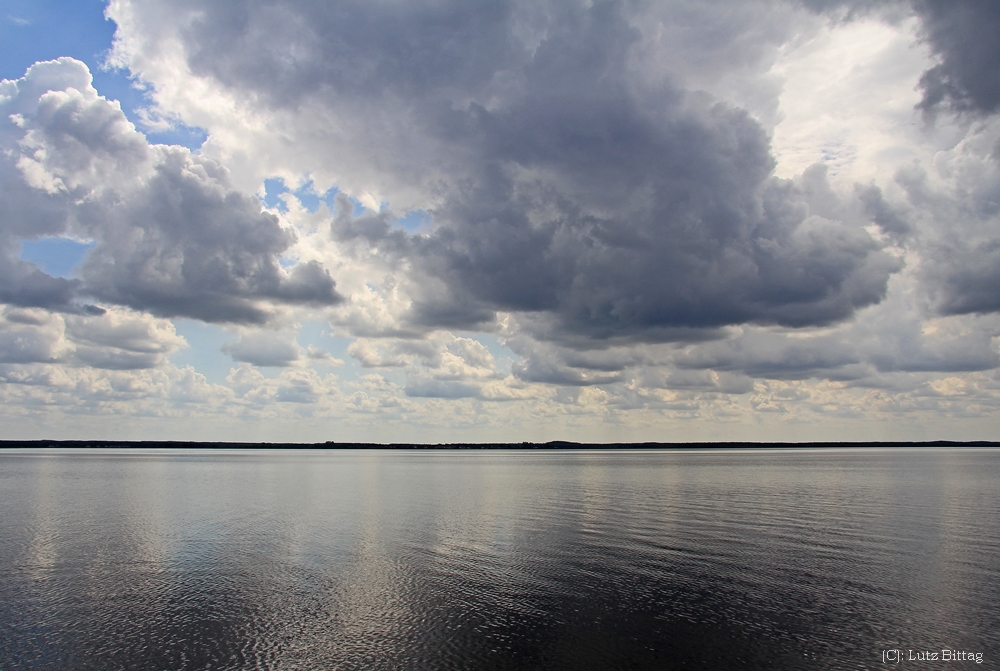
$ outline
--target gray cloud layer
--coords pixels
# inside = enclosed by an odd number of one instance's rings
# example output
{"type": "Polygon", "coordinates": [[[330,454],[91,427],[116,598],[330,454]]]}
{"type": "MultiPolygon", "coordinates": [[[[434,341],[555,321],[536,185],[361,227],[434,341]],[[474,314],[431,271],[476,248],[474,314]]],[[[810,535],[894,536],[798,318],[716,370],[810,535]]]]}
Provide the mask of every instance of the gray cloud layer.
{"type": "Polygon", "coordinates": [[[824,191],[822,174],[814,172],[797,185],[771,177],[774,164],[765,130],[743,110],[673,86],[642,87],[631,70],[640,36],[622,3],[550,3],[534,9],[508,2],[472,9],[463,3],[389,8],[370,3],[333,9],[311,3],[214,4],[183,31],[190,68],[272,109],[315,104],[332,113],[391,175],[389,181],[424,182],[436,227],[430,236],[412,237],[393,229],[385,216],[352,221],[344,203],[333,234],[340,242],[364,238],[386,256],[403,259],[414,269],[412,322],[428,327],[475,328],[491,321],[496,310],[550,314],[551,337],[667,339],[684,330],[749,322],[809,326],[839,321],[884,297],[888,276],[900,267],[855,222],[829,218],[810,193],[824,191]]]}
{"type": "MultiPolygon", "coordinates": [[[[996,20],[995,3],[879,2],[727,3],[710,12],[682,3],[502,2],[480,7],[454,2],[418,4],[271,2],[202,3],[190,0],[172,16],[190,69],[254,109],[318,124],[309,133],[338,156],[338,171],[414,199],[434,215],[434,230],[416,237],[394,228],[391,212],[354,219],[345,199],[332,229],[336,241],[366,243],[395,268],[408,268],[411,327],[484,328],[499,311],[533,313],[538,318],[523,321],[537,336],[569,343],[616,340],[653,341],[697,339],[722,326],[747,323],[805,327],[837,323],[884,298],[889,277],[902,266],[861,228],[872,221],[896,244],[914,237],[914,225],[874,186],[859,187],[854,200],[842,202],[830,190],[820,169],[808,172],[794,183],[773,178],[774,161],[764,128],[744,110],[682,86],[685,77],[711,82],[741,67],[766,90],[765,80],[746,63],[767,63],[768,50],[788,38],[809,10],[831,12],[839,21],[877,14],[897,21],[909,10],[921,17],[925,40],[942,62],[923,76],[924,108],[995,109],[996,41],[982,38],[996,20]],[[725,50],[705,36],[719,34],[725,50]],[[661,61],[675,71],[658,71],[661,61]]],[[[924,274],[943,314],[996,310],[991,238],[940,242],[937,265],[924,274]]],[[[148,17],[156,15],[156,3],[142,3],[148,17]]]]}
{"type": "MultiPolygon", "coordinates": [[[[777,179],[767,130],[749,112],[689,86],[689,79],[716,80],[743,62],[767,64],[767,50],[781,43],[809,10],[872,10],[908,6],[921,17],[926,42],[942,62],[923,76],[924,109],[994,111],[996,48],[976,32],[996,19],[992,4],[803,2],[799,5],[746,1],[717,17],[702,10],[684,15],[681,4],[538,2],[391,4],[363,2],[330,5],[292,1],[209,3],[185,0],[162,23],[175,28],[189,69],[264,118],[302,124],[283,130],[329,151],[340,172],[385,185],[385,197],[423,206],[434,218],[430,232],[413,235],[399,228],[390,210],[357,216],[343,193],[330,232],[342,249],[361,248],[398,273],[409,303],[399,333],[494,328],[497,312],[516,313],[520,328],[534,340],[512,342],[523,359],[511,371],[522,380],[571,385],[613,383],[642,357],[611,361],[586,352],[626,344],[705,341],[726,336],[725,327],[744,324],[804,328],[839,324],[885,299],[890,278],[905,265],[891,245],[922,255],[919,278],[934,310],[943,315],[997,312],[996,169],[984,152],[955,159],[961,183],[950,192],[935,191],[904,170],[897,178],[905,203],[868,184],[846,197],[835,193],[818,165],[793,180],[777,179]],[[724,33],[724,52],[702,40],[716,28],[724,33]],[[656,71],[657,56],[684,53],[668,63],[678,71],[656,71]],[[547,350],[538,340],[568,347],[579,355],[547,350]],[[773,22],[765,7],[782,10],[773,22]],[[873,222],[883,236],[864,230],[873,222]]],[[[81,64],[66,60],[37,66],[4,89],[3,182],[3,301],[80,312],[86,298],[158,314],[246,324],[265,323],[281,304],[333,305],[343,301],[326,269],[315,260],[283,270],[277,260],[296,241],[293,233],[235,186],[220,162],[174,147],[150,146],[114,105],[96,96],[81,64]],[[17,240],[66,233],[96,240],[77,281],[50,277],[15,256],[17,240]]],[[[754,357],[708,356],[709,346],[679,362],[682,367],[797,378],[864,364],[883,370],[919,370],[919,361],[867,352],[835,339],[785,347],[749,340],[754,357]]],[[[299,352],[243,339],[227,348],[237,360],[287,365],[299,352]]],[[[415,396],[469,392],[414,378],[408,390],[415,396]]],[[[982,368],[992,362],[977,335],[975,357],[955,367],[982,368]]],[[[135,6],[153,17],[161,6],[151,0],[135,6]]]]}

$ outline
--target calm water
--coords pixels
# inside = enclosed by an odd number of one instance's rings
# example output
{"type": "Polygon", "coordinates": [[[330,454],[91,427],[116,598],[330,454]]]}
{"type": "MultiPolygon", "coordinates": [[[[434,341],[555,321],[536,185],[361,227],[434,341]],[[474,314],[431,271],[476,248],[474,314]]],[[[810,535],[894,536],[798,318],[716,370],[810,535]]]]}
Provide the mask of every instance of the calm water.
{"type": "Polygon", "coordinates": [[[379,452],[0,451],[0,669],[597,669],[636,668],[842,669],[883,667],[883,650],[899,649],[908,668],[1000,668],[1000,450],[863,450],[699,452],[379,452]],[[908,661],[907,654],[946,648],[982,654],[982,664],[908,661]]]}

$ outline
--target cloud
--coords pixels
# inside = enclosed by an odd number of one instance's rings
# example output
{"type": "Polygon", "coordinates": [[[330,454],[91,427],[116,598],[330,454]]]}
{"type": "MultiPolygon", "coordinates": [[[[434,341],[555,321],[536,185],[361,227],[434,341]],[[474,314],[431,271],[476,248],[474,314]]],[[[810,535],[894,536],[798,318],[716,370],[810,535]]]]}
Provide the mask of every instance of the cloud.
{"type": "Polygon", "coordinates": [[[409,379],[404,389],[406,395],[412,397],[445,398],[451,399],[477,397],[479,392],[478,386],[462,382],[422,378],[418,378],[409,379]]]}
{"type": "Polygon", "coordinates": [[[1000,311],[1000,238],[960,249],[938,248],[935,261],[939,272],[943,271],[945,275],[940,278],[942,298],[940,308],[944,314],[986,313],[1000,311]]]}
{"type": "Polygon", "coordinates": [[[85,308],[72,303],[79,289],[80,281],[54,277],[43,272],[33,263],[13,257],[13,244],[6,250],[0,249],[0,295],[0,302],[21,307],[40,307],[62,311],[77,311],[85,308]]]}
{"type": "Polygon", "coordinates": [[[2,83],[0,136],[6,156],[0,162],[0,176],[3,180],[1,250],[9,259],[0,269],[6,278],[0,298],[10,304],[68,310],[76,297],[87,296],[163,316],[185,316],[213,322],[262,323],[271,318],[277,305],[330,306],[342,300],[328,271],[315,261],[295,265],[286,273],[277,258],[295,242],[294,233],[282,227],[275,216],[262,211],[259,200],[232,187],[224,166],[181,147],[149,144],[124,116],[118,104],[100,97],[92,87],[90,73],[83,63],[65,58],[32,66],[23,79],[2,83]],[[97,241],[80,268],[80,281],[48,277],[30,263],[13,259],[15,240],[69,232],[97,241]]]}
{"type": "Polygon", "coordinates": [[[321,376],[313,369],[286,369],[281,371],[277,377],[268,378],[250,364],[242,363],[238,368],[232,369],[227,377],[227,382],[244,404],[242,411],[249,414],[264,412],[276,417],[274,411],[277,404],[293,404],[300,408],[300,412],[310,415],[316,410],[313,406],[324,405],[328,407],[330,401],[344,401],[337,387],[337,378],[332,375],[321,376]]]}
{"type": "Polygon", "coordinates": [[[337,223],[337,238],[364,237],[388,254],[405,254],[418,270],[411,320],[431,327],[482,328],[498,310],[549,313],[564,333],[602,339],[625,336],[657,338],[663,328],[709,328],[749,321],[803,326],[824,324],[848,318],[856,309],[882,300],[889,275],[900,267],[859,226],[814,215],[809,189],[829,191],[818,168],[807,174],[799,185],[769,177],[774,165],[763,129],[742,111],[680,91],[661,92],[658,101],[640,99],[628,86],[625,63],[632,34],[613,11],[604,6],[544,40],[523,72],[525,94],[505,109],[490,111],[473,103],[465,113],[450,113],[474,156],[445,192],[445,202],[431,210],[438,228],[428,237],[406,241],[398,229],[337,223]]]}
{"type": "Polygon", "coordinates": [[[20,413],[22,419],[32,420],[32,408],[45,408],[45,417],[53,421],[58,415],[60,427],[46,425],[46,432],[54,430],[66,436],[79,436],[80,427],[84,422],[92,428],[109,424],[113,435],[117,422],[108,423],[102,416],[136,415],[141,416],[178,417],[189,415],[193,411],[212,415],[233,399],[233,392],[225,386],[209,384],[204,377],[189,367],[179,368],[168,365],[161,368],[111,370],[80,366],[69,367],[38,364],[12,366],[0,364],[0,398],[4,399],[7,412],[2,413],[8,421],[20,413]],[[89,417],[98,418],[94,423],[89,417]]]}
{"type": "MultiPolygon", "coordinates": [[[[390,265],[408,270],[402,279],[410,299],[404,321],[412,328],[488,329],[498,311],[546,313],[557,337],[660,339],[664,329],[697,329],[749,322],[808,326],[839,321],[883,298],[888,277],[899,267],[856,223],[817,217],[801,186],[772,178],[774,163],[765,129],[744,110],[658,78],[652,84],[634,69],[657,43],[639,27],[648,9],[607,2],[587,6],[556,2],[538,8],[516,2],[473,8],[460,3],[384,6],[368,3],[331,6],[296,3],[189,5],[155,29],[147,23],[159,11],[155,2],[111,12],[121,20],[119,55],[155,82],[160,66],[138,50],[135,40],[176,40],[192,77],[250,105],[312,159],[311,173],[336,174],[343,194],[379,193],[395,207],[423,206],[434,218],[430,235],[410,235],[394,226],[389,210],[353,218],[345,195],[340,199],[332,234],[339,243],[366,242],[390,265]],[[322,159],[313,153],[320,146],[330,150],[322,159]]],[[[759,58],[757,44],[741,46],[759,58]]]]}
{"type": "Polygon", "coordinates": [[[112,370],[128,370],[164,367],[172,353],[189,345],[179,336],[170,322],[144,314],[118,309],[90,315],[57,315],[38,309],[19,309],[7,307],[4,311],[0,326],[0,362],[10,364],[55,363],[112,370]]]}
{"type": "Polygon", "coordinates": [[[66,317],[66,331],[69,338],[78,343],[109,347],[145,354],[169,354],[187,345],[185,339],[175,333],[173,324],[165,320],[151,318],[145,315],[131,314],[125,311],[112,311],[100,316],[90,317],[66,317]]]}
{"type": "Polygon", "coordinates": [[[65,335],[75,346],[73,361],[92,367],[118,370],[154,368],[164,365],[172,353],[189,345],[184,338],[176,334],[173,324],[166,320],[154,318],[148,315],[131,313],[123,310],[111,310],[100,316],[65,317],[65,335]]]}
{"type": "Polygon", "coordinates": [[[365,368],[401,367],[407,365],[410,361],[409,357],[405,357],[391,348],[391,344],[383,344],[364,338],[358,338],[348,346],[348,354],[355,359],[365,368]]]}
{"type": "Polygon", "coordinates": [[[678,364],[682,369],[708,369],[718,371],[737,371],[752,377],[774,379],[800,379],[829,376],[836,371],[861,362],[857,350],[838,337],[812,338],[806,340],[777,336],[755,330],[748,330],[739,337],[727,341],[698,348],[679,357],[678,364]]]}
{"type": "Polygon", "coordinates": [[[665,375],[660,379],[647,381],[646,386],[662,387],[666,389],[717,392],[729,394],[743,394],[752,391],[754,387],[752,378],[746,375],[734,374],[710,370],[695,371],[691,370],[676,370],[665,375]]]}
{"type": "Polygon", "coordinates": [[[1000,6],[990,0],[914,0],[914,7],[922,19],[925,38],[941,62],[924,73],[919,83],[925,97],[919,106],[928,112],[943,106],[953,110],[992,113],[1000,109],[1000,44],[996,39],[1000,26],[1000,6]]]}
{"type": "Polygon", "coordinates": [[[512,365],[512,373],[517,379],[527,382],[550,384],[565,386],[584,386],[606,384],[622,381],[624,369],[645,363],[643,353],[632,348],[617,348],[593,351],[581,351],[547,342],[539,342],[530,336],[515,333],[504,342],[521,360],[512,365]]]}
{"type": "Polygon", "coordinates": [[[66,353],[66,347],[59,319],[41,310],[29,310],[7,308],[0,323],[0,363],[9,364],[44,363],[53,363],[62,359],[66,353]]]}
{"type": "Polygon", "coordinates": [[[333,357],[328,351],[318,348],[312,345],[308,345],[306,349],[306,357],[311,360],[325,363],[334,366],[340,366],[344,365],[344,361],[338,358],[333,357]]]}
{"type": "Polygon", "coordinates": [[[365,338],[356,339],[348,348],[348,353],[365,368],[402,369],[407,380],[402,390],[406,396],[416,398],[479,398],[487,400],[506,400],[519,396],[512,388],[518,384],[512,377],[506,376],[499,368],[493,355],[484,344],[472,338],[458,337],[450,333],[437,331],[420,340],[406,339],[384,339],[377,341],[365,338]]]}
{"type": "Polygon", "coordinates": [[[300,349],[294,338],[294,334],[285,332],[261,331],[245,332],[235,341],[224,344],[221,350],[237,361],[250,363],[257,366],[273,366],[284,367],[292,364],[300,359],[300,349]]]}
{"type": "Polygon", "coordinates": [[[65,198],[54,185],[46,183],[52,179],[37,164],[22,154],[22,143],[27,137],[30,120],[38,111],[38,99],[51,88],[81,86],[89,86],[89,72],[84,78],[78,67],[49,64],[36,64],[31,71],[31,77],[16,81],[0,81],[0,178],[0,294],[0,302],[23,307],[42,307],[61,310],[80,309],[73,304],[80,282],[48,276],[34,264],[20,259],[20,240],[60,234],[66,231],[68,226],[65,198]],[[42,188],[27,188],[26,180],[42,188]]]}
{"type": "Polygon", "coordinates": [[[652,438],[690,422],[748,427],[926,417],[989,418],[997,406],[999,130],[989,68],[995,47],[974,35],[992,25],[993,8],[971,2],[802,0],[642,1],[363,2],[114,0],[107,12],[118,24],[113,60],[141,82],[155,103],[144,116],[205,128],[209,137],[199,152],[148,143],[114,104],[98,96],[83,65],[67,59],[35,65],[22,80],[0,84],[0,301],[7,304],[0,331],[0,397],[18,412],[34,407],[94,408],[96,412],[192,413],[191,400],[217,393],[216,417],[336,421],[371,437],[373,412],[395,437],[411,440],[421,427],[489,426],[491,431],[565,432],[559,436],[652,438]],[[223,385],[214,386],[168,362],[184,341],[167,321],[177,316],[227,324],[234,336],[222,351],[238,362],[223,385]],[[94,243],[73,280],[52,277],[19,256],[21,241],[61,235],[94,243]],[[292,325],[320,318],[348,345],[345,381],[312,370],[338,362],[327,352],[297,345],[292,325]],[[267,178],[288,184],[280,209],[262,209],[259,195],[267,178]]]}
{"type": "Polygon", "coordinates": [[[869,215],[874,223],[887,235],[898,238],[904,237],[911,232],[912,228],[906,220],[904,215],[898,212],[889,204],[885,200],[879,187],[872,185],[864,186],[858,185],[856,191],[858,198],[863,204],[865,212],[869,215]]]}
{"type": "Polygon", "coordinates": [[[939,62],[921,75],[918,86],[924,95],[917,108],[931,114],[942,108],[954,111],[992,114],[1000,108],[1000,47],[994,37],[1000,28],[1000,7],[990,0],[803,0],[803,4],[814,10],[849,19],[876,13],[889,20],[900,20],[909,12],[915,12],[921,22],[921,37],[939,62]]]}
{"type": "Polygon", "coordinates": [[[905,244],[919,253],[922,285],[934,309],[943,315],[986,314],[1000,312],[1000,275],[997,270],[1000,259],[1000,237],[997,232],[1000,221],[1000,164],[997,149],[1000,145],[1000,118],[995,116],[972,125],[965,136],[954,146],[938,152],[932,166],[913,165],[900,169],[894,178],[901,192],[897,209],[905,208],[908,225],[919,229],[920,234],[905,244]]]}
{"type": "Polygon", "coordinates": [[[680,370],[726,372],[772,380],[802,380],[812,378],[848,382],[866,385],[887,383],[887,374],[898,373],[988,371],[1000,366],[1000,357],[993,343],[993,334],[997,332],[996,318],[954,317],[923,321],[914,317],[913,306],[895,298],[889,306],[868,312],[856,322],[823,332],[809,334],[744,327],[738,335],[726,340],[686,348],[671,359],[680,370]]]}

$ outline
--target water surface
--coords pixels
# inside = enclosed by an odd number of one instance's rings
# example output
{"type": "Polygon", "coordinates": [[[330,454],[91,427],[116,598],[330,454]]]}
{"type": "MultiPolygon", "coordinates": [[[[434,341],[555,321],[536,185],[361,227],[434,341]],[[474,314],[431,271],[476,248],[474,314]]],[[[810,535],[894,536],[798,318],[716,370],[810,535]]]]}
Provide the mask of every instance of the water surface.
{"type": "Polygon", "coordinates": [[[623,668],[858,669],[883,667],[883,650],[900,650],[910,668],[1000,668],[1000,450],[904,449],[685,451],[193,451],[8,450],[0,452],[0,669],[610,669],[623,668]],[[983,663],[908,662],[906,652],[944,649],[983,653],[983,663]]]}

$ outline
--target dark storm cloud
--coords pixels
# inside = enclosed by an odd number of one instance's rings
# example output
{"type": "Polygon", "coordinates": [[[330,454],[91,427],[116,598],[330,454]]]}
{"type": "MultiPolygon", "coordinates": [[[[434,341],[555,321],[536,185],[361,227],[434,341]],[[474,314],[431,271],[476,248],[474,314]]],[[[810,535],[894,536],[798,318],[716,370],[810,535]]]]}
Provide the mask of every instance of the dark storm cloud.
{"type": "Polygon", "coordinates": [[[1000,311],[1000,240],[995,239],[980,244],[972,248],[947,248],[940,245],[933,248],[934,258],[930,273],[939,302],[939,308],[942,314],[951,315],[973,313],[988,313],[1000,311]]]}
{"type": "Polygon", "coordinates": [[[314,103],[336,111],[348,128],[356,121],[350,100],[379,99],[377,134],[372,134],[372,154],[383,152],[379,137],[424,136],[429,153],[418,158],[442,174],[432,185],[434,229],[428,236],[411,236],[393,227],[385,213],[353,219],[345,198],[332,230],[339,241],[364,240],[385,257],[413,270],[411,322],[429,327],[482,328],[499,310],[551,314],[551,338],[657,340],[666,330],[698,330],[745,322],[806,326],[832,323],[884,298],[888,276],[901,266],[858,226],[816,214],[826,206],[814,197],[826,183],[820,170],[796,184],[772,177],[774,162],[765,130],[743,110],[665,84],[652,90],[635,85],[629,67],[639,33],[628,21],[626,4],[605,2],[588,7],[556,2],[530,16],[513,4],[497,3],[488,9],[404,7],[389,19],[367,4],[334,11],[309,3],[245,4],[207,11],[186,34],[191,67],[235,89],[255,91],[268,106],[314,103]],[[263,30],[279,9],[284,17],[279,30],[263,30]]]}
{"type": "Polygon", "coordinates": [[[59,311],[70,311],[74,312],[84,309],[71,303],[80,284],[79,280],[70,280],[50,276],[43,272],[33,263],[14,257],[13,249],[0,250],[0,292],[0,302],[21,307],[41,307],[59,311]]]}
{"type": "MultiPolygon", "coordinates": [[[[639,366],[649,362],[643,352],[630,347],[612,347],[601,349],[585,349],[573,348],[574,342],[568,347],[522,335],[516,335],[504,341],[506,346],[522,359],[512,365],[511,372],[516,378],[528,382],[536,382],[566,386],[585,386],[617,382],[624,379],[624,373],[627,368],[639,366]]],[[[524,331],[534,333],[529,325],[524,331]]]]}
{"type": "Polygon", "coordinates": [[[911,225],[907,222],[905,216],[892,207],[884,198],[881,190],[873,185],[863,187],[859,185],[856,189],[856,194],[864,207],[864,211],[871,217],[873,222],[886,234],[898,239],[903,237],[910,233],[912,229],[911,225]]]}
{"type": "Polygon", "coordinates": [[[951,245],[937,244],[928,246],[928,253],[932,256],[928,262],[924,278],[941,314],[956,315],[973,313],[982,314],[1000,312],[1000,239],[993,238],[973,245],[955,243],[951,245]]]}
{"type": "Polygon", "coordinates": [[[340,300],[329,273],[316,262],[297,266],[286,277],[276,258],[294,242],[294,234],[280,227],[276,217],[261,211],[259,200],[228,187],[223,170],[212,161],[189,155],[185,149],[159,148],[162,159],[138,196],[108,208],[98,208],[92,215],[110,217],[98,222],[86,210],[81,218],[104,234],[81,268],[88,287],[98,298],[167,316],[188,316],[211,322],[263,323],[269,316],[269,310],[258,302],[265,298],[287,303],[334,304],[340,300]]]}
{"type": "Polygon", "coordinates": [[[806,340],[795,340],[762,332],[751,331],[731,340],[699,347],[678,357],[675,363],[683,370],[710,370],[742,373],[751,377],[774,379],[805,379],[818,376],[829,376],[831,372],[861,363],[861,358],[857,348],[846,342],[839,336],[818,338],[806,340]]]}
{"type": "Polygon", "coordinates": [[[119,106],[97,96],[90,83],[90,74],[85,65],[69,58],[34,65],[20,81],[4,82],[0,104],[5,117],[0,135],[6,155],[0,162],[0,253],[5,257],[0,268],[0,302],[87,313],[87,309],[71,302],[83,295],[165,316],[188,316],[206,321],[262,323],[270,318],[275,304],[331,305],[341,301],[329,272],[316,262],[295,265],[286,274],[277,260],[295,241],[294,234],[280,226],[276,217],[261,210],[260,201],[233,188],[222,165],[178,147],[150,146],[124,116],[119,106]],[[16,259],[20,240],[71,233],[95,240],[96,244],[81,266],[79,281],[50,277],[30,263],[16,259]]]}
{"type": "Polygon", "coordinates": [[[522,361],[514,363],[511,370],[513,375],[522,381],[568,386],[587,386],[622,381],[623,373],[619,371],[610,371],[594,370],[587,366],[574,365],[567,363],[559,353],[539,352],[521,352],[522,361]]]}
{"type": "MultiPolygon", "coordinates": [[[[667,59],[677,77],[649,73],[651,55],[684,51],[724,29],[725,59],[690,58],[699,74],[735,68],[796,33],[789,23],[758,30],[754,17],[772,15],[765,3],[721,3],[709,13],[690,12],[684,3],[495,2],[488,5],[389,3],[236,2],[207,4],[191,0],[178,8],[188,66],[257,110],[300,122],[319,146],[327,142],[334,173],[375,175],[366,185],[385,183],[385,194],[421,192],[434,221],[428,234],[416,236],[399,229],[389,211],[355,217],[344,196],[332,232],[342,244],[367,246],[398,272],[412,305],[404,331],[439,328],[494,328],[496,311],[517,312],[520,324],[535,336],[584,350],[604,345],[706,338],[727,325],[746,323],[807,327],[850,320],[859,308],[882,301],[888,276],[902,265],[860,229],[872,222],[896,244],[921,254],[920,276],[942,314],[981,313],[999,310],[995,221],[996,181],[974,185],[961,170],[950,210],[927,198],[901,206],[872,185],[856,190],[857,218],[831,190],[819,168],[792,182],[775,179],[769,141],[760,124],[740,109],[683,88],[684,58],[667,59]],[[659,53],[651,42],[660,19],[671,43],[659,53]]],[[[924,105],[990,113],[997,108],[997,3],[990,2],[804,0],[796,6],[844,20],[875,17],[895,21],[914,11],[922,21],[923,37],[942,62],[924,76],[924,105]]],[[[578,379],[573,364],[524,361],[524,377],[578,379]]]]}
{"type": "Polygon", "coordinates": [[[1000,108],[1000,32],[1000,4],[994,0],[915,0],[914,7],[922,18],[924,35],[932,50],[941,58],[941,63],[924,73],[919,83],[924,94],[920,107],[929,111],[943,104],[956,110],[992,113],[1000,108]]]}
{"type": "Polygon", "coordinates": [[[905,191],[907,205],[932,226],[925,239],[916,241],[922,257],[920,277],[924,290],[938,313],[944,315],[1000,313],[1000,239],[996,236],[1000,219],[1000,166],[991,154],[1000,128],[987,125],[969,133],[961,144],[952,150],[937,154],[938,169],[954,182],[935,185],[926,173],[917,167],[902,169],[895,179],[905,191]]]}
{"type": "MultiPolygon", "coordinates": [[[[462,0],[444,0],[436,3],[366,2],[317,3],[278,0],[260,2],[192,3],[194,18],[183,34],[191,71],[212,76],[224,85],[251,90],[266,97],[269,105],[294,106],[317,91],[343,96],[378,99],[392,93],[417,104],[425,93],[446,90],[461,92],[483,87],[501,70],[528,57],[524,46],[512,33],[515,5],[509,2],[468,3],[462,0]]],[[[536,12],[544,14],[549,3],[540,1],[536,12]]]]}

